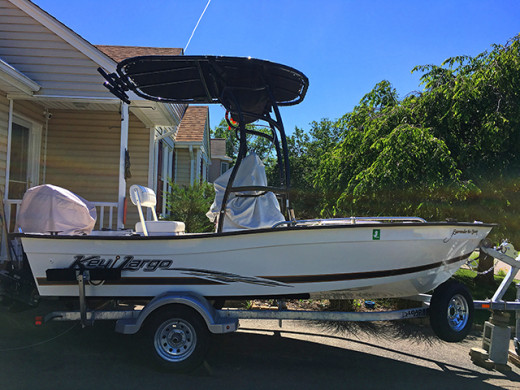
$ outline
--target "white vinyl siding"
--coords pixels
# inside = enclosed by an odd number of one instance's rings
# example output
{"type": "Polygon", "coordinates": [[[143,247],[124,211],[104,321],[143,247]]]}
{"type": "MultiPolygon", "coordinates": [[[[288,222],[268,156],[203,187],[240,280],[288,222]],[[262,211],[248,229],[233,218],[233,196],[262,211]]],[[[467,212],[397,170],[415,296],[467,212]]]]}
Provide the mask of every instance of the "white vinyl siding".
{"type": "MultiPolygon", "coordinates": [[[[112,112],[75,111],[55,110],[49,123],[46,179],[47,183],[57,185],[66,188],[90,201],[99,202],[116,202],[118,191],[120,136],[120,117],[118,113],[112,112]]],[[[128,151],[130,155],[132,177],[127,180],[127,190],[133,184],[147,185],[148,177],[148,131],[135,116],[130,115],[128,151]]],[[[138,219],[135,207],[129,201],[126,226],[132,227],[138,219]]]]}
{"type": "Polygon", "coordinates": [[[109,93],[102,85],[102,78],[96,71],[97,65],[90,59],[57,35],[14,6],[6,0],[0,0],[0,57],[12,66],[42,86],[42,88],[36,95],[82,96],[111,97],[109,93]]]}
{"type": "MultiPolygon", "coordinates": [[[[177,148],[176,151],[176,156],[177,160],[176,165],[176,184],[183,186],[183,185],[187,186],[190,185],[191,165],[191,157],[188,149],[182,148],[177,148]]],[[[194,155],[196,152],[194,150],[194,155]]]]}

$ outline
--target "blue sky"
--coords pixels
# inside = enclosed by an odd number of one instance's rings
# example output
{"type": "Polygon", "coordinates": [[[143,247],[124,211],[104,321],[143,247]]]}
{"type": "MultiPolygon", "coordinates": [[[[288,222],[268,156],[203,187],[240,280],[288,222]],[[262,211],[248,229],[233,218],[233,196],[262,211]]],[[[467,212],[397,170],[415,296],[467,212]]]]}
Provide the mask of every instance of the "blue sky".
{"type": "MultiPolygon", "coordinates": [[[[402,97],[419,88],[419,74],[410,74],[414,65],[439,64],[448,57],[459,55],[474,55],[489,49],[493,43],[503,44],[520,32],[520,0],[439,0],[435,1],[373,0],[369,1],[339,0],[212,0],[185,53],[195,55],[218,55],[249,56],[286,64],[302,71],[311,81],[305,101],[297,106],[281,108],[286,129],[289,133],[297,126],[308,131],[310,122],[324,118],[336,119],[350,111],[375,84],[384,79],[389,80],[402,97]]],[[[185,47],[207,0],[89,0],[32,0],[38,5],[93,44],[124,45],[167,47],[185,47]]],[[[219,123],[224,113],[221,107],[213,107],[210,111],[212,128],[219,123]]]]}

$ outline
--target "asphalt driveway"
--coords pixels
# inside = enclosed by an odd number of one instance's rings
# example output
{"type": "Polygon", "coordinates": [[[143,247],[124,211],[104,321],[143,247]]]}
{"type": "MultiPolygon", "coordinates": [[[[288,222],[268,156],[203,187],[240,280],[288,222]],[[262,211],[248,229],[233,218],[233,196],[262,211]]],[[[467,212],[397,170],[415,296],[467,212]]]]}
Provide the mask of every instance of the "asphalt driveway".
{"type": "Polygon", "coordinates": [[[462,343],[450,344],[439,341],[430,334],[428,330],[412,326],[412,336],[394,336],[379,332],[379,336],[362,333],[355,335],[317,325],[284,321],[281,329],[276,321],[241,321],[241,330],[237,333],[214,337],[205,365],[188,375],[159,372],[145,359],[139,337],[118,334],[113,331],[113,322],[99,322],[92,328],[82,329],[78,324],[53,322],[36,329],[32,324],[32,318],[39,310],[12,313],[3,308],[0,312],[0,376],[2,389],[130,389],[196,389],[200,388],[223,389],[283,388],[288,389],[338,388],[365,389],[401,389],[405,388],[428,389],[451,388],[466,389],[520,388],[520,370],[515,367],[507,374],[496,371],[488,371],[472,364],[468,354],[471,347],[481,345],[478,336],[472,336],[462,343]]]}

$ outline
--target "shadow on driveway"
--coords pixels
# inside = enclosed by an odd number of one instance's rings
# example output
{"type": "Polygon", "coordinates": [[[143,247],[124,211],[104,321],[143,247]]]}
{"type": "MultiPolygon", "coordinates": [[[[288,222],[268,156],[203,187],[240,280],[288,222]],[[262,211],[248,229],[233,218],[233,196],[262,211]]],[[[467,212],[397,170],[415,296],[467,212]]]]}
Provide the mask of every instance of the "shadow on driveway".
{"type": "Polygon", "coordinates": [[[323,337],[315,336],[323,331],[309,325],[280,333],[267,330],[258,322],[234,334],[215,336],[205,364],[194,372],[186,375],[158,372],[145,357],[144,348],[138,335],[123,335],[115,333],[113,322],[99,322],[92,328],[83,329],[78,324],[53,322],[37,329],[31,324],[34,312],[12,313],[1,311],[0,316],[0,357],[2,389],[54,388],[85,389],[150,389],[177,388],[246,389],[282,388],[289,389],[326,388],[401,389],[407,387],[423,389],[455,388],[488,389],[518,385],[520,376],[513,372],[506,376],[495,371],[483,372],[474,366],[422,357],[412,352],[404,352],[370,341],[328,334],[323,337]],[[362,348],[368,348],[371,352],[363,352],[362,348]]]}

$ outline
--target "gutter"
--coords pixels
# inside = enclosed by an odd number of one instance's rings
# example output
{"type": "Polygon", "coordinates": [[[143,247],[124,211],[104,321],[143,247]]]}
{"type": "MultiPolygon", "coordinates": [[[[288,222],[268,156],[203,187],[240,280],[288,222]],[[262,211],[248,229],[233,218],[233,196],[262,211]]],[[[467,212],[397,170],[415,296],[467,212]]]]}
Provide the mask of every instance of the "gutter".
{"type": "Polygon", "coordinates": [[[0,79],[4,81],[28,95],[33,95],[33,93],[39,91],[42,87],[40,85],[4,61],[0,59],[0,79]]]}

